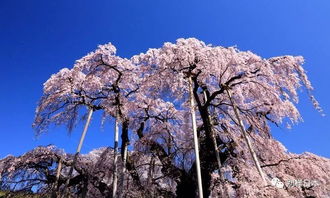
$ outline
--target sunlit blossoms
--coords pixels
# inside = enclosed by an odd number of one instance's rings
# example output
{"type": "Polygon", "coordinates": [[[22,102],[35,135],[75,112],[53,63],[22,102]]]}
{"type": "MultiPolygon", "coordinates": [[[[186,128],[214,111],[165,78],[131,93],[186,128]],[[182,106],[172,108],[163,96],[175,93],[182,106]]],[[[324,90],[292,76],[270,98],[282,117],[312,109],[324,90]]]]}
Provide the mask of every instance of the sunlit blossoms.
{"type": "MultiPolygon", "coordinates": [[[[71,130],[77,123],[82,106],[94,111],[99,110],[104,111],[104,116],[115,118],[121,125],[121,151],[124,167],[123,171],[127,170],[130,176],[121,178],[131,179],[136,186],[143,186],[140,181],[142,176],[137,174],[136,169],[139,165],[130,154],[124,157],[129,144],[134,145],[133,150],[147,156],[153,156],[161,168],[162,178],[171,182],[169,191],[179,197],[185,196],[194,197],[198,193],[190,189],[196,189],[196,159],[194,153],[189,101],[189,78],[192,82],[192,93],[196,111],[198,140],[200,147],[200,162],[204,197],[208,197],[213,190],[215,174],[223,174],[218,170],[234,168],[232,163],[241,160],[252,165],[252,160],[248,151],[250,146],[242,136],[242,127],[256,149],[256,155],[262,167],[266,159],[260,159],[267,150],[260,150],[258,145],[271,140],[269,125],[273,123],[277,125],[284,123],[291,125],[302,119],[295,105],[298,101],[298,89],[305,87],[315,108],[320,111],[322,110],[312,94],[312,86],[302,66],[304,61],[302,57],[282,56],[265,59],[249,51],[240,51],[234,47],[211,46],[194,38],[178,39],[176,43],[165,43],[162,47],[148,50],[129,59],[119,57],[116,53],[116,49],[111,43],[99,46],[96,50],[76,61],[72,69],[62,69],[45,83],[43,95],[37,108],[34,126],[38,134],[48,129],[49,125],[66,125],[71,130]],[[216,155],[220,155],[221,167],[217,164],[216,155]]],[[[216,188],[224,188],[226,178],[221,175],[220,184],[216,188]]]]}

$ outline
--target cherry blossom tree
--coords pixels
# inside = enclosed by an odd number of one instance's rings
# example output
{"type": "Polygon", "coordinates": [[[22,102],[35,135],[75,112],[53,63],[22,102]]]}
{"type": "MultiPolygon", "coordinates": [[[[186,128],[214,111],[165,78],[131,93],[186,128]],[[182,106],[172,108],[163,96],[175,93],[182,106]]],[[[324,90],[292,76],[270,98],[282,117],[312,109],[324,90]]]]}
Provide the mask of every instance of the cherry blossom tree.
{"type": "MultiPolygon", "coordinates": [[[[137,88],[136,84],[139,78],[134,74],[136,69],[129,60],[115,56],[116,49],[111,43],[104,45],[100,45],[97,50],[85,56],[76,62],[72,70],[64,70],[71,74],[70,79],[66,81],[62,79],[61,71],[56,75],[51,77],[45,84],[44,95],[37,110],[36,120],[34,125],[39,133],[42,129],[46,129],[47,125],[55,121],[55,118],[61,120],[62,124],[67,118],[72,125],[78,116],[78,110],[70,114],[67,111],[67,103],[61,105],[62,101],[69,100],[70,106],[73,102],[73,108],[77,109],[81,104],[90,107],[90,116],[93,110],[104,110],[105,114],[114,117],[117,126],[120,121],[123,123],[122,132],[122,150],[124,161],[126,161],[128,142],[128,124],[129,120],[127,114],[132,102],[132,97],[137,88]],[[55,94],[47,89],[48,86],[54,89],[60,89],[66,86],[72,88],[66,92],[55,94]],[[57,118],[58,114],[54,114],[52,105],[56,105],[61,107],[57,110],[64,114],[68,114],[67,117],[63,117],[57,118]],[[55,83],[59,81],[63,84],[55,83]]],[[[115,128],[115,144],[114,166],[116,164],[118,145],[118,127],[115,128]]],[[[117,189],[117,172],[115,170],[113,188],[117,189]]],[[[87,130],[84,130],[80,143],[82,142],[87,130]]],[[[123,166],[123,172],[125,172],[125,166],[123,166]]],[[[116,195],[116,189],[112,192],[116,195]]],[[[87,126],[90,119],[88,119],[86,125],[87,126]]],[[[77,147],[81,149],[81,144],[77,147]]],[[[70,125],[70,129],[73,127],[70,125]]]]}
{"type": "MultiPolygon", "coordinates": [[[[62,124],[66,124],[70,132],[76,123],[78,116],[79,109],[85,105],[88,109],[88,114],[86,122],[77,149],[73,164],[75,164],[78,156],[82,147],[83,142],[94,110],[100,109],[100,107],[94,104],[88,97],[92,95],[91,89],[88,89],[89,83],[86,87],[86,76],[81,72],[74,72],[68,69],[61,69],[57,74],[52,76],[44,85],[44,94],[37,109],[35,121],[33,125],[35,128],[38,134],[46,130],[49,124],[54,124],[58,125],[62,124]]],[[[69,172],[67,184],[68,186],[73,169],[72,167],[69,172]]]]}
{"type": "MultiPolygon", "coordinates": [[[[234,142],[238,150],[244,151],[248,150],[244,139],[239,137],[240,125],[235,118],[235,114],[226,90],[230,90],[233,94],[232,99],[236,105],[244,126],[251,132],[255,132],[264,137],[270,136],[268,122],[280,124],[285,118],[289,118],[289,124],[293,124],[299,121],[300,115],[294,104],[298,101],[297,89],[303,85],[307,88],[309,94],[311,93],[312,87],[301,65],[303,61],[302,57],[286,56],[264,59],[250,52],[242,52],[233,47],[227,48],[207,45],[196,39],[179,39],[176,44],[166,43],[160,49],[151,49],[145,53],[133,58],[143,65],[148,65],[152,74],[148,82],[157,90],[168,90],[168,94],[174,97],[174,102],[182,104],[181,108],[186,107],[187,103],[188,77],[192,77],[194,97],[197,104],[200,133],[199,137],[201,144],[201,157],[203,186],[210,186],[211,175],[214,170],[215,146],[212,140],[213,131],[216,131],[222,145],[222,149],[226,150],[234,142]],[[203,92],[207,94],[203,101],[203,92]]],[[[310,95],[316,109],[321,110],[316,100],[310,95]]],[[[204,197],[209,196],[209,190],[204,190],[204,197]]]]}
{"type": "MultiPolygon", "coordinates": [[[[40,101],[39,105],[36,111],[36,116],[33,125],[38,134],[47,130],[47,127],[51,124],[59,125],[66,124],[70,132],[75,125],[79,116],[78,113],[81,107],[86,106],[88,109],[87,119],[77,149],[73,164],[75,164],[78,156],[82,147],[83,143],[94,110],[102,109],[101,107],[94,102],[90,97],[94,95],[94,89],[90,89],[98,83],[94,81],[90,84],[85,82],[91,79],[82,72],[73,71],[65,68],[61,70],[56,74],[51,76],[51,77],[44,85],[44,94],[40,101]]],[[[67,184],[68,186],[73,169],[72,167],[69,172],[67,184]]]]}
{"type": "MultiPolygon", "coordinates": [[[[159,179],[152,177],[145,184],[139,173],[139,164],[127,150],[128,145],[132,140],[135,151],[148,158],[148,175],[153,175],[155,164],[159,163],[161,178],[171,183],[171,189],[167,191],[179,197],[193,197],[197,195],[207,197],[213,193],[212,186],[217,186],[222,196],[228,196],[231,192],[231,182],[223,171],[235,168],[245,170],[244,166],[234,166],[239,160],[243,161],[264,180],[270,179],[263,169],[265,160],[260,157],[264,151],[260,150],[259,143],[272,140],[269,126],[271,123],[293,125],[302,119],[295,105],[298,101],[298,89],[305,87],[316,109],[322,111],[312,94],[312,87],[302,66],[303,57],[284,56],[264,59],[249,51],[244,52],[232,47],[226,47],[208,45],[194,38],[188,39],[178,39],[176,43],[165,43],[161,48],[149,50],[130,59],[121,58],[115,55],[116,49],[112,44],[101,45],[97,50],[78,60],[72,70],[64,69],[49,79],[44,86],[44,94],[38,107],[34,126],[38,133],[47,130],[47,126],[53,123],[57,125],[65,124],[71,129],[76,123],[80,106],[87,106],[93,110],[103,109],[105,114],[115,118],[117,123],[122,125],[122,144],[121,148],[122,174],[120,181],[119,191],[123,192],[125,177],[132,182],[138,191],[150,196],[154,194],[152,183],[159,179]],[[219,185],[215,185],[216,180],[215,173],[220,177],[219,185]],[[200,152],[193,152],[198,147],[200,152]],[[129,177],[125,174],[127,168],[129,177]],[[199,193],[192,190],[199,189],[199,193]]],[[[116,163],[117,147],[115,142],[114,155],[114,180],[117,179],[116,163]]],[[[117,189],[115,181],[112,186],[117,189]]]]}
{"type": "MultiPolygon", "coordinates": [[[[114,165],[115,169],[113,187],[113,197],[116,197],[117,191],[117,170],[116,165],[118,149],[118,126],[120,120],[125,120],[124,122],[128,122],[124,115],[125,114],[123,106],[130,106],[122,103],[127,103],[129,95],[134,92],[133,88],[134,84],[132,80],[134,77],[133,73],[134,67],[127,59],[123,59],[115,55],[116,49],[111,43],[104,45],[100,45],[95,52],[91,53],[79,60],[78,60],[73,69],[75,71],[81,71],[87,75],[92,79],[96,79],[99,84],[91,89],[98,94],[92,98],[100,99],[99,104],[105,113],[115,118],[114,147],[115,154],[114,157],[114,165]],[[130,72],[130,76],[126,74],[130,72]]],[[[122,149],[127,151],[127,147],[122,149]]]]}

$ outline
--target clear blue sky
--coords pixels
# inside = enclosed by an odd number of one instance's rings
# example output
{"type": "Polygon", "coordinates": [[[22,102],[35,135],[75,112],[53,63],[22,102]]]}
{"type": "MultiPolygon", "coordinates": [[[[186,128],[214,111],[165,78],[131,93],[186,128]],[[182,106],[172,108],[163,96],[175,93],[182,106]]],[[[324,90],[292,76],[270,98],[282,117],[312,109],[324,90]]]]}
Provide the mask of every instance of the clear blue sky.
{"type": "MultiPolygon", "coordinates": [[[[302,91],[299,106],[304,121],[290,130],[273,127],[273,135],[278,139],[292,152],[299,153],[307,151],[330,158],[330,95],[329,91],[330,79],[330,1],[292,0],[267,1],[263,0],[237,1],[222,0],[204,1],[183,0],[179,1],[162,0],[144,1],[124,1],[102,0],[98,1],[72,0],[47,1],[43,0],[0,0],[0,7],[0,94],[0,158],[10,154],[19,155],[39,145],[55,144],[69,152],[74,152],[82,129],[81,124],[76,128],[71,136],[68,136],[64,127],[50,129],[50,132],[36,139],[31,126],[36,105],[42,93],[42,85],[51,75],[64,67],[72,67],[74,61],[95,49],[97,45],[112,42],[117,47],[119,56],[127,57],[145,51],[151,47],[160,47],[165,40],[173,42],[180,37],[194,37],[215,45],[231,46],[235,45],[242,50],[250,50],[264,57],[292,54],[305,56],[306,62],[305,67],[315,88],[314,93],[328,116],[322,117],[313,108],[306,93],[302,91]]],[[[102,131],[100,127],[100,120],[96,116],[88,133],[83,152],[102,146],[112,145],[113,128],[111,123],[107,123],[102,131]]]]}

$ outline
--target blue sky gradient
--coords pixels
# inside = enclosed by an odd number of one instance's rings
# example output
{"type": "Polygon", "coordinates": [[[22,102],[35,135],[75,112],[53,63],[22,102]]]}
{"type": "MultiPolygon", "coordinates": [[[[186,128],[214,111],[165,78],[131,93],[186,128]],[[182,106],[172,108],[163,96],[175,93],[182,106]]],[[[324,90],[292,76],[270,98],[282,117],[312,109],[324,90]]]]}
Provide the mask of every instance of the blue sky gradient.
{"type": "MultiPolygon", "coordinates": [[[[37,103],[42,94],[42,85],[50,76],[64,67],[71,68],[75,61],[95,49],[97,45],[111,42],[117,47],[119,56],[128,57],[154,47],[160,47],[166,41],[174,42],[178,38],[194,37],[214,45],[231,46],[235,45],[241,50],[250,50],[265,58],[282,55],[303,55],[306,61],[304,66],[315,89],[314,93],[327,115],[323,117],[313,108],[305,91],[300,92],[301,99],[298,106],[305,121],[289,130],[284,127],[273,127],[273,136],[279,140],[292,152],[299,153],[307,151],[330,158],[330,118],[329,68],[330,48],[330,1],[290,0],[267,1],[263,0],[237,1],[222,0],[204,1],[183,0],[179,1],[170,0],[148,1],[127,1],[101,0],[97,1],[75,0],[59,0],[55,1],[33,0],[28,1],[10,0],[0,0],[0,7],[0,95],[0,158],[10,154],[19,155],[39,145],[54,144],[68,152],[75,152],[83,126],[79,125],[70,136],[64,127],[51,128],[49,132],[36,138],[31,127],[37,103]]],[[[113,145],[113,125],[108,121],[101,130],[100,125],[100,113],[94,117],[83,148],[83,154],[97,147],[113,145]]]]}

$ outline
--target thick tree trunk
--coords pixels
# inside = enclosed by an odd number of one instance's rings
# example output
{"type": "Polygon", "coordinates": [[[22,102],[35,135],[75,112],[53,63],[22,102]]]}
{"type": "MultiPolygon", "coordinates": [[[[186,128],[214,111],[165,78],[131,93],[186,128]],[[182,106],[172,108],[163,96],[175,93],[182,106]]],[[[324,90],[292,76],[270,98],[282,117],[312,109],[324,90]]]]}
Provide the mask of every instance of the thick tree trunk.
{"type": "Polygon", "coordinates": [[[203,123],[202,129],[204,132],[204,136],[199,137],[200,145],[200,153],[204,153],[200,157],[201,174],[202,178],[202,184],[204,188],[204,189],[203,193],[204,197],[209,197],[210,194],[211,176],[214,170],[218,169],[218,165],[217,164],[214,144],[213,139],[213,135],[212,126],[208,110],[208,106],[209,102],[206,102],[203,106],[199,98],[198,91],[198,86],[199,88],[198,82],[196,77],[192,78],[194,84],[193,91],[193,95],[197,104],[198,110],[203,123]]]}
{"type": "MultiPolygon", "coordinates": [[[[196,193],[194,189],[198,188],[197,187],[196,185],[196,181],[192,175],[185,172],[184,171],[180,178],[179,182],[180,181],[177,185],[176,190],[176,196],[182,198],[194,198],[196,197],[196,193]]],[[[191,167],[194,168],[193,170],[197,169],[194,167],[196,166],[191,167]]]]}
{"type": "Polygon", "coordinates": [[[118,134],[119,126],[118,115],[117,113],[115,120],[115,125],[114,142],[114,164],[113,181],[113,192],[112,197],[115,198],[117,195],[117,185],[118,177],[117,166],[118,150],[118,134]]]}
{"type": "Polygon", "coordinates": [[[74,168],[83,144],[91,119],[93,113],[93,109],[91,108],[90,107],[87,119],[81,136],[79,144],[77,148],[77,150],[73,160],[73,162],[70,168],[65,185],[63,191],[63,195],[64,197],[68,197],[68,195],[66,194],[68,186],[69,186],[70,181],[73,171],[74,168]]]}
{"type": "Polygon", "coordinates": [[[264,176],[264,174],[262,170],[258,160],[256,154],[253,149],[252,145],[249,138],[247,134],[243,123],[239,115],[236,105],[233,100],[231,95],[230,90],[226,89],[227,94],[229,98],[234,111],[235,115],[240,127],[240,129],[248,146],[248,148],[252,157],[256,167],[265,185],[267,185],[267,182],[264,176]]]}
{"type": "Polygon", "coordinates": [[[195,106],[193,93],[192,80],[190,76],[189,77],[189,83],[190,101],[190,107],[192,123],[193,133],[194,141],[194,145],[196,160],[196,169],[198,184],[198,188],[199,198],[203,198],[203,192],[202,181],[200,164],[199,153],[199,149],[197,131],[195,110],[195,106]]]}
{"type": "MultiPolygon", "coordinates": [[[[210,123],[211,127],[212,138],[214,147],[214,149],[217,161],[219,172],[220,178],[222,178],[221,168],[222,166],[221,162],[220,155],[218,148],[215,134],[213,129],[212,128],[212,123],[210,123]]],[[[205,91],[203,91],[205,101],[207,101],[207,96],[205,91]]],[[[210,122],[212,122],[209,114],[208,116],[208,120],[209,118],[210,122]]]]}
{"type": "MultiPolygon", "coordinates": [[[[216,137],[215,131],[213,129],[212,119],[211,118],[209,112],[208,115],[208,119],[210,123],[211,133],[212,138],[213,142],[214,150],[217,162],[218,168],[218,173],[222,182],[224,181],[224,177],[221,171],[222,165],[220,156],[220,152],[219,151],[217,142],[216,137]]],[[[225,189],[220,189],[221,196],[222,195],[226,195],[227,197],[227,193],[225,189]]],[[[203,92],[204,96],[205,104],[207,100],[207,95],[205,90],[203,92]]]]}
{"type": "Polygon", "coordinates": [[[121,183],[120,185],[122,190],[121,191],[119,196],[122,197],[123,197],[124,187],[125,181],[126,167],[127,163],[128,147],[129,143],[128,132],[128,122],[126,119],[122,124],[122,132],[121,137],[122,141],[121,150],[121,156],[123,164],[121,176],[121,183]]]}
{"type": "Polygon", "coordinates": [[[213,149],[213,144],[211,140],[205,137],[201,137],[199,143],[200,141],[200,152],[204,154],[200,156],[202,182],[204,189],[203,193],[204,197],[209,197],[210,193],[211,179],[212,181],[211,175],[214,171],[218,169],[214,150],[213,149]]]}

